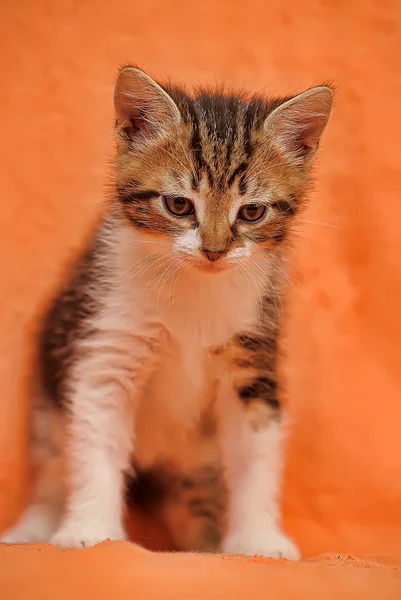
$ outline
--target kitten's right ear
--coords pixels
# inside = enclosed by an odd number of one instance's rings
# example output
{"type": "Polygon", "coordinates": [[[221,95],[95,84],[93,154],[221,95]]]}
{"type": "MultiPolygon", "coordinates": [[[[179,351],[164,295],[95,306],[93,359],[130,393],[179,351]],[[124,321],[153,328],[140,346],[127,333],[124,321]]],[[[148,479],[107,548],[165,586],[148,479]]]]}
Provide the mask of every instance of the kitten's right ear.
{"type": "Polygon", "coordinates": [[[334,98],[333,90],[327,86],[319,86],[308,90],[285,102],[278,106],[266,119],[264,126],[265,131],[270,132],[281,149],[286,154],[299,164],[307,160],[312,159],[319,145],[320,139],[329,120],[334,98]]]}
{"type": "Polygon", "coordinates": [[[114,90],[114,104],[116,120],[116,127],[117,141],[127,147],[135,149],[145,145],[154,140],[173,124],[179,124],[181,117],[178,108],[172,99],[160,86],[141,70],[133,67],[126,67],[119,71],[114,90]]]}

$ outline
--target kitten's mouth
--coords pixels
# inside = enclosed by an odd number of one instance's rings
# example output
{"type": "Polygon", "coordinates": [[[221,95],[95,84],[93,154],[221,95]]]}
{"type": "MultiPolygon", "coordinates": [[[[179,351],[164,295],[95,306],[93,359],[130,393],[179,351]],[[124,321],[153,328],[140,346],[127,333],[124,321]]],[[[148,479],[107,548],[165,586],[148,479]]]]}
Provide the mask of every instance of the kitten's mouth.
{"type": "Polygon", "coordinates": [[[224,260],[220,260],[212,262],[202,260],[196,263],[196,268],[204,272],[211,273],[211,274],[220,272],[225,271],[232,267],[232,265],[224,260]]]}

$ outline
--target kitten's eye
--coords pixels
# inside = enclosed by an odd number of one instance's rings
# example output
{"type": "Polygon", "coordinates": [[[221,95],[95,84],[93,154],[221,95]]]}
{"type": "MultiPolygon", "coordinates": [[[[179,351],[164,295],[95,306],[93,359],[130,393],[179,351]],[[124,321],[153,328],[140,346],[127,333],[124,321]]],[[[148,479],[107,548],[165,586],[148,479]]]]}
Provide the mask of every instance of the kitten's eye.
{"type": "Polygon", "coordinates": [[[238,215],[239,218],[244,221],[253,223],[259,221],[264,215],[266,211],[266,206],[261,204],[249,204],[242,207],[239,212],[238,215]]]}
{"type": "Polygon", "coordinates": [[[169,212],[175,216],[180,217],[184,217],[190,215],[194,213],[194,206],[191,201],[185,198],[181,197],[164,197],[164,201],[167,208],[169,212]]]}

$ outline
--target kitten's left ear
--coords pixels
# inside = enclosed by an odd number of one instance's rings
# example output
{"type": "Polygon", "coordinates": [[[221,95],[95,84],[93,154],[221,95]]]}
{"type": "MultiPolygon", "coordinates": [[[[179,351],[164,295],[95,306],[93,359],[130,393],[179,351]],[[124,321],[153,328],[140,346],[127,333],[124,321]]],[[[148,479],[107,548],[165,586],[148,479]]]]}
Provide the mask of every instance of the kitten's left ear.
{"type": "Polygon", "coordinates": [[[116,121],[117,140],[125,146],[129,144],[132,149],[139,149],[155,139],[172,125],[180,122],[181,117],[177,106],[169,95],[152,79],[140,69],[132,67],[126,67],[119,71],[114,90],[114,102],[116,121]]]}
{"type": "Polygon", "coordinates": [[[278,106],[265,120],[264,129],[271,134],[280,148],[298,163],[313,157],[318,147],[320,139],[328,122],[331,112],[334,96],[333,91],[328,86],[320,86],[311,89],[278,106]]]}

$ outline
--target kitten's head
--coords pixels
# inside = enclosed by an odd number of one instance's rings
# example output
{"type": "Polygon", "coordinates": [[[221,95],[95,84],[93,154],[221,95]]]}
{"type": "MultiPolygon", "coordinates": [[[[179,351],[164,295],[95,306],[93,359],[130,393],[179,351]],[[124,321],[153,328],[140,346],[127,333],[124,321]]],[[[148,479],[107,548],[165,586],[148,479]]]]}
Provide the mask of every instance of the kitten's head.
{"type": "Polygon", "coordinates": [[[327,86],[315,87],[295,97],[269,99],[259,96],[200,91],[194,97],[171,85],[159,85],[138,68],[126,67],[119,72],[114,95],[116,117],[118,202],[126,218],[146,237],[158,239],[177,257],[202,270],[216,272],[232,267],[258,253],[277,253],[284,244],[291,222],[302,207],[310,176],[311,165],[332,109],[333,91],[327,86]]]}

